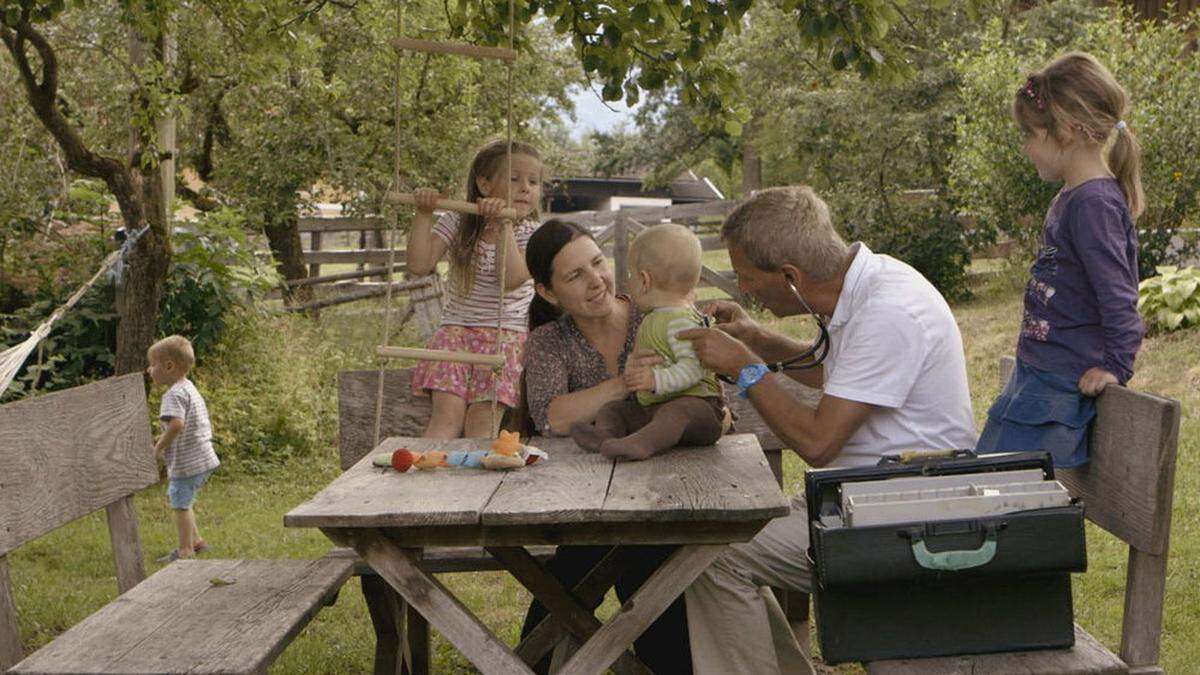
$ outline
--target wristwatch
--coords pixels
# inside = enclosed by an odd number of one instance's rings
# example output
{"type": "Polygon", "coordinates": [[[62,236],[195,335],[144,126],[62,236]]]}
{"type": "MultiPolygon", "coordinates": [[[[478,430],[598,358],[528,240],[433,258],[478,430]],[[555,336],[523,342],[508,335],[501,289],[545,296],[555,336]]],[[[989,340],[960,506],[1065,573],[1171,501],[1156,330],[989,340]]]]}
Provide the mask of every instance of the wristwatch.
{"type": "Polygon", "coordinates": [[[744,399],[748,397],[748,389],[758,383],[770,370],[767,365],[760,363],[756,363],[745,366],[741,370],[737,381],[737,385],[739,389],[738,396],[744,399]]]}

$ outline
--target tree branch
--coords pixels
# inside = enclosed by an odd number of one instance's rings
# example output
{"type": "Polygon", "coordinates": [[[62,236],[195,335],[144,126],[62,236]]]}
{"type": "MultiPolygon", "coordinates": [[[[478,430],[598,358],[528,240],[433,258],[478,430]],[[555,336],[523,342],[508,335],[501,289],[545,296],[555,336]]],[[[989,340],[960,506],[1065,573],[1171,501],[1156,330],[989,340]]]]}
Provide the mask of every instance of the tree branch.
{"type": "Polygon", "coordinates": [[[38,118],[55,139],[65,155],[68,167],[75,172],[104,180],[118,202],[125,222],[130,225],[144,223],[145,213],[140,194],[140,179],[121,161],[92,152],[85,144],[80,134],[68,121],[58,106],[58,67],[56,55],[52,46],[27,20],[21,20],[13,29],[0,24],[0,36],[14,61],[26,90],[30,105],[38,118]],[[28,58],[26,44],[32,44],[42,62],[42,79],[39,83],[28,58]]]}

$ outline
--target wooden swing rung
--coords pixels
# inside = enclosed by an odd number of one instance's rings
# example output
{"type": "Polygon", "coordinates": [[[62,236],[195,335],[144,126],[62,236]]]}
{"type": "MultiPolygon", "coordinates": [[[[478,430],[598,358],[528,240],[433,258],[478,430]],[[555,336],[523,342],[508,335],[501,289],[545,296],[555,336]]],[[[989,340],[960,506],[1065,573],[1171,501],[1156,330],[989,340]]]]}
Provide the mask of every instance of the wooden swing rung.
{"type": "Polygon", "coordinates": [[[509,62],[515,61],[518,55],[517,50],[505,48],[486,47],[462,43],[424,40],[407,38],[395,38],[392,42],[393,47],[398,50],[414,51],[428,53],[459,55],[484,59],[494,59],[509,62]]]}
{"type": "Polygon", "coordinates": [[[389,358],[466,363],[501,368],[506,364],[505,355],[487,354],[441,350],[387,346],[378,346],[375,353],[381,357],[389,358]]]}
{"type": "MultiPolygon", "coordinates": [[[[438,199],[435,205],[436,209],[455,211],[463,213],[479,215],[479,206],[475,203],[460,200],[446,199],[438,199]]],[[[389,192],[385,196],[385,201],[392,205],[417,205],[413,193],[389,192]]],[[[516,221],[519,217],[518,211],[511,208],[505,208],[500,211],[499,216],[516,221]]]]}

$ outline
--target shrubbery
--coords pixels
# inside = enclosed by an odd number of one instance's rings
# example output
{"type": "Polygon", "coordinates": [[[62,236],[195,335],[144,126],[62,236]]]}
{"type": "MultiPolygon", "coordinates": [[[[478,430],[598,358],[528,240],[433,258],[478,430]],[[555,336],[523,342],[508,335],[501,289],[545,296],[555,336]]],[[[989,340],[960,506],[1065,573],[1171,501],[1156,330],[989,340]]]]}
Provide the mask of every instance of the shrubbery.
{"type": "Polygon", "coordinates": [[[173,236],[174,255],[159,314],[159,333],[165,335],[177,333],[189,337],[198,353],[203,354],[215,345],[225,327],[226,318],[231,309],[241,305],[251,306],[268,291],[279,283],[278,275],[269,264],[260,263],[255,257],[252,244],[246,238],[240,213],[230,208],[200,215],[197,221],[177,229],[173,236]]]}
{"type": "Polygon", "coordinates": [[[349,369],[356,359],[338,341],[304,316],[270,316],[240,308],[228,314],[224,334],[198,362],[193,378],[206,399],[214,433],[214,444],[223,462],[233,470],[261,471],[292,457],[309,456],[334,447],[337,411],[336,396],[336,372],[349,369]]]}
{"type": "Polygon", "coordinates": [[[1138,307],[1151,330],[1170,331],[1185,328],[1200,326],[1200,268],[1190,267],[1181,269],[1174,266],[1164,266],[1157,269],[1158,275],[1142,281],[1139,287],[1138,307]]]}
{"type": "MultiPolygon", "coordinates": [[[[1077,49],[1091,52],[1103,61],[1130,93],[1132,108],[1127,120],[1143,147],[1143,179],[1147,196],[1147,211],[1139,221],[1141,275],[1148,276],[1159,266],[1186,258],[1195,251],[1195,244],[1176,237],[1177,230],[1187,222],[1200,222],[1200,95],[1200,52],[1188,50],[1186,28],[1175,24],[1134,21],[1126,10],[1089,8],[1074,32],[1079,36],[1063,44],[1037,38],[1016,40],[1002,36],[1003,26],[995,21],[985,34],[981,48],[964,54],[956,63],[962,75],[961,111],[957,119],[957,143],[950,169],[950,189],[965,210],[975,217],[986,236],[1005,235],[1027,242],[1040,235],[1041,217],[1059,186],[1043,182],[1020,150],[1022,138],[1010,115],[1012,97],[1024,74],[1037,68],[1062,50],[1077,49]]],[[[1074,17],[1072,3],[1053,3],[1065,6],[1059,12],[1074,17]]]]}

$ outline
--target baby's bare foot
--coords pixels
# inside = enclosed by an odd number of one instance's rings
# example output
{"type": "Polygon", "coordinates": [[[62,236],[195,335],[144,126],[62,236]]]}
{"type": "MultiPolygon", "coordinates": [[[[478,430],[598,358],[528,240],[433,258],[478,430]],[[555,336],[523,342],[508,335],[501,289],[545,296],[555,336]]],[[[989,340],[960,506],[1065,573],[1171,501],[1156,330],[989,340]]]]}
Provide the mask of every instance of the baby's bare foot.
{"type": "Polygon", "coordinates": [[[598,452],[603,442],[613,437],[590,423],[577,423],[571,426],[570,434],[572,438],[580,447],[591,452],[598,452]]]}

